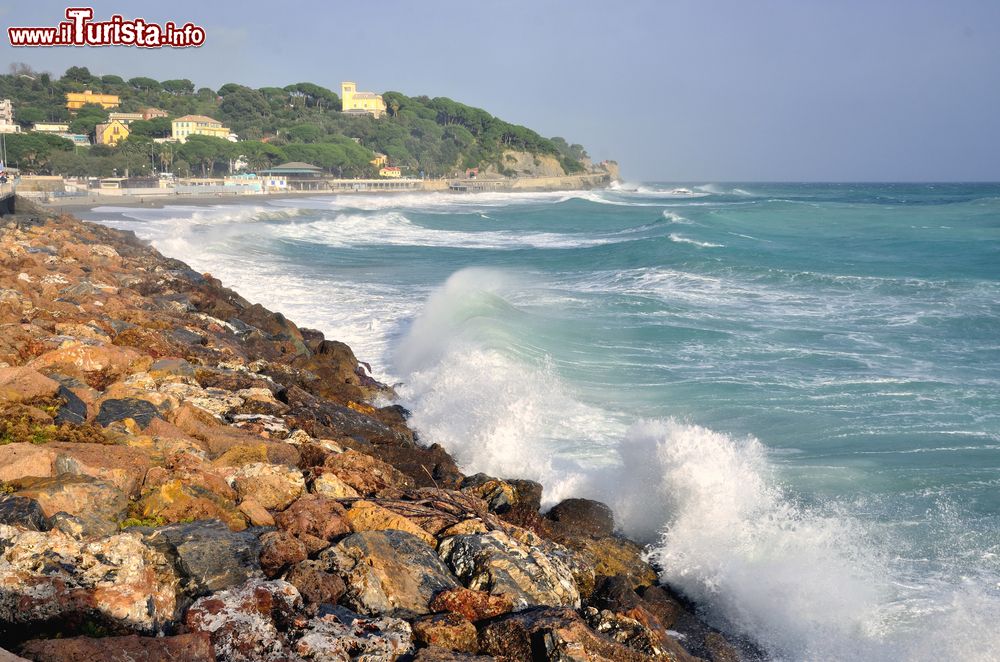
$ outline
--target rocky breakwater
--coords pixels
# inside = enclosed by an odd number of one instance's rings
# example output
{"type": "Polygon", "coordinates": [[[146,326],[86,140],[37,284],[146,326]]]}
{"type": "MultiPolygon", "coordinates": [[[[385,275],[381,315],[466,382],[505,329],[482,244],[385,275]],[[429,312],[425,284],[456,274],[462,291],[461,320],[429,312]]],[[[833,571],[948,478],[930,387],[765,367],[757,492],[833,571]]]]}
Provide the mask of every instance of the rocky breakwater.
{"type": "Polygon", "coordinates": [[[420,444],[400,406],[376,406],[392,396],[390,389],[372,379],[347,346],[243,299],[211,277],[157,253],[127,233],[31,210],[2,220],[0,231],[0,647],[0,659],[69,660],[502,660],[673,661],[738,659],[738,652],[658,580],[639,546],[616,534],[612,514],[602,503],[571,499],[540,515],[541,485],[514,477],[465,476],[442,448],[420,444]]]}

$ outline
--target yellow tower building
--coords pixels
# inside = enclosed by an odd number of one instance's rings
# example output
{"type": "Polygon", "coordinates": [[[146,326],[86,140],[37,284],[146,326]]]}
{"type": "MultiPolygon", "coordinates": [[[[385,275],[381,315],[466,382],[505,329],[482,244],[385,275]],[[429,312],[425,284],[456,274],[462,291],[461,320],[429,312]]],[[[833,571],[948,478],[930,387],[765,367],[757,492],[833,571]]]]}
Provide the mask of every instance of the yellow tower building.
{"type": "Polygon", "coordinates": [[[354,82],[342,82],[342,112],[349,114],[369,114],[378,119],[386,113],[387,107],[381,95],[370,92],[358,92],[354,82]]]}

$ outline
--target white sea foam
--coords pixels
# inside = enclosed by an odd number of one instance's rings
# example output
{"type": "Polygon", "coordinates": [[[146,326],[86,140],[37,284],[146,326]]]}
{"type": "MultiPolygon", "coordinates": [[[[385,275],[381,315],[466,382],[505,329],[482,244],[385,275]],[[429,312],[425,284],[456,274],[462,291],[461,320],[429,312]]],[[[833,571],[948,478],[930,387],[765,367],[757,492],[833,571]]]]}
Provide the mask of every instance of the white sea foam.
{"type": "Polygon", "coordinates": [[[336,214],[306,223],[281,225],[274,230],[279,237],[338,247],[376,245],[504,249],[534,248],[567,249],[616,243],[630,240],[627,236],[610,234],[606,236],[549,232],[517,232],[502,230],[461,231],[430,228],[413,222],[405,214],[395,211],[384,211],[373,214],[336,214]]]}
{"type": "Polygon", "coordinates": [[[694,245],[700,248],[716,248],[725,247],[721,244],[695,240],[672,232],[668,237],[672,242],[694,245]]]}
{"type": "MultiPolygon", "coordinates": [[[[497,249],[501,250],[526,248],[567,249],[618,243],[635,239],[631,235],[648,227],[635,228],[617,232],[586,234],[547,232],[521,232],[493,229],[468,231],[437,229],[414,223],[401,211],[383,210],[373,213],[348,213],[314,209],[312,214],[321,213],[321,218],[303,222],[295,222],[307,209],[233,205],[220,205],[212,208],[167,207],[159,210],[103,207],[94,209],[96,213],[116,212],[135,220],[150,224],[145,229],[168,254],[178,255],[179,242],[188,243],[187,235],[197,226],[213,237],[222,238],[227,232],[242,233],[244,224],[268,221],[290,221],[271,225],[269,233],[276,238],[322,244],[333,247],[382,245],[497,249]]],[[[117,227],[134,228],[132,221],[110,220],[108,224],[117,227]]],[[[479,214],[483,221],[493,221],[487,215],[479,214]]],[[[489,228],[497,227],[492,223],[484,223],[489,228]]]]}
{"type": "Polygon", "coordinates": [[[685,187],[678,186],[670,187],[654,186],[625,182],[613,182],[607,189],[618,192],[637,194],[648,197],[679,198],[695,198],[704,197],[711,194],[707,192],[694,191],[685,187]]]}
{"type": "Polygon", "coordinates": [[[662,215],[669,223],[685,225],[692,225],[695,223],[675,212],[668,210],[663,210],[662,215]]]}
{"type": "Polygon", "coordinates": [[[694,190],[703,192],[707,194],[718,195],[731,195],[749,197],[756,196],[753,192],[740,188],[733,188],[727,189],[717,184],[705,184],[694,187],[694,190]]]}

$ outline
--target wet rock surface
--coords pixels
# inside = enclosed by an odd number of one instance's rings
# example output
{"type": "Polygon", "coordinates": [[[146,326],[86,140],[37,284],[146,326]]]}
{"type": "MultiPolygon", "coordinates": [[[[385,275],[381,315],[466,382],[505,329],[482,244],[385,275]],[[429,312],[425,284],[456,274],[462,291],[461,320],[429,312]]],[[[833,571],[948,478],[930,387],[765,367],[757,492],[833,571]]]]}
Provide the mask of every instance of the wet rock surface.
{"type": "Polygon", "coordinates": [[[570,498],[540,515],[543,486],[520,477],[465,475],[443,447],[420,444],[399,405],[384,406],[393,389],[372,379],[348,346],[242,298],[215,279],[159,254],[127,233],[33,210],[30,217],[0,218],[0,643],[0,660],[218,660],[223,661],[388,660],[689,660],[689,653],[718,662],[747,658],[748,647],[737,648],[698,619],[691,605],[659,583],[640,546],[616,534],[612,511],[598,502],[570,498]]]}

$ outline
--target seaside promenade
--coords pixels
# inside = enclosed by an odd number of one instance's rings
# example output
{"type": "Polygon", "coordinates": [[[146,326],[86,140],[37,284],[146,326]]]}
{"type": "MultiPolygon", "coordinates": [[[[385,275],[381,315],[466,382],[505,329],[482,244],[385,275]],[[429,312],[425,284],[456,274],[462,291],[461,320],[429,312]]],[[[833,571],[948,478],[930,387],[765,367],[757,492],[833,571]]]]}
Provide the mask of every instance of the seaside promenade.
{"type": "Polygon", "coordinates": [[[36,183],[29,177],[23,177],[17,191],[18,195],[52,208],[75,209],[104,205],[159,206],[178,202],[207,204],[264,198],[349,194],[372,194],[430,192],[472,193],[477,192],[514,192],[580,190],[609,186],[613,178],[607,173],[587,173],[567,176],[479,179],[444,178],[438,179],[345,179],[325,178],[304,189],[287,188],[277,189],[265,189],[245,184],[229,184],[217,179],[193,179],[171,186],[136,188],[86,188],[70,180],[58,181],[58,178],[37,178],[44,186],[32,186],[36,183]]]}

